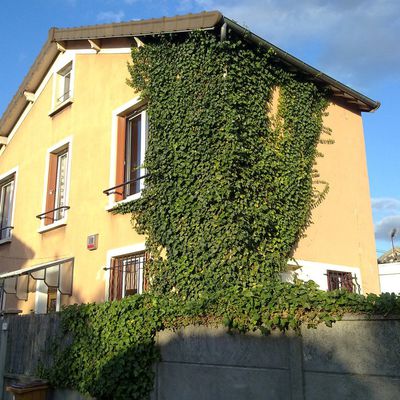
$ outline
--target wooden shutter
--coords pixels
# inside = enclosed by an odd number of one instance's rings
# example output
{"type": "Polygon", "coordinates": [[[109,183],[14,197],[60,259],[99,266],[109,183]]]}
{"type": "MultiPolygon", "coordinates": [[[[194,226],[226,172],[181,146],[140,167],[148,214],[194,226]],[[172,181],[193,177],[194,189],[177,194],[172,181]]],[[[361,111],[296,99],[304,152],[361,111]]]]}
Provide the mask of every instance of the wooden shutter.
{"type": "MultiPolygon", "coordinates": [[[[58,154],[50,153],[49,158],[49,163],[48,180],[46,198],[46,212],[54,209],[56,193],[57,168],[58,154]]],[[[54,213],[50,213],[45,216],[44,223],[46,226],[54,222],[54,213]]]]}
{"type": "Polygon", "coordinates": [[[119,261],[121,261],[117,258],[112,258],[111,261],[110,275],[109,288],[109,300],[118,300],[122,299],[122,281],[123,267],[119,261]]]}
{"type": "MultiPolygon", "coordinates": [[[[116,185],[120,185],[120,184],[124,183],[125,163],[125,150],[126,128],[126,118],[118,116],[117,139],[116,172],[116,185]]],[[[119,201],[125,199],[124,192],[124,186],[116,189],[117,194],[115,196],[115,201],[119,201]]]]}

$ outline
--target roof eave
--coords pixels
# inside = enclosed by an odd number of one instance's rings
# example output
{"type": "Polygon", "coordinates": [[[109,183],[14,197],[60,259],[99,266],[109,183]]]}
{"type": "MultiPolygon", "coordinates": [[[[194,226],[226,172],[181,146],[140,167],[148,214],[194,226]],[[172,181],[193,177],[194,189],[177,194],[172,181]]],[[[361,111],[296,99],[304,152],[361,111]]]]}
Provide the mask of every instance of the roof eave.
{"type": "Polygon", "coordinates": [[[269,42],[244,28],[235,22],[224,16],[224,22],[235,32],[247,40],[259,45],[267,50],[272,49],[278,57],[288,64],[312,76],[315,81],[318,81],[330,87],[336,96],[342,97],[351,103],[352,98],[354,98],[354,105],[359,107],[361,111],[366,111],[371,112],[377,110],[380,106],[380,102],[373,100],[366,96],[354,90],[306,63],[295,57],[269,42]]]}
{"type": "Polygon", "coordinates": [[[248,40],[267,49],[273,49],[278,57],[290,67],[309,75],[311,79],[332,89],[334,95],[341,98],[361,111],[371,112],[379,108],[380,103],[369,98],[343,84],[331,77],[305,63],[274,45],[249,31],[228,18],[224,17],[219,11],[212,11],[195,14],[189,14],[181,16],[160,18],[122,23],[107,24],[74,28],[58,29],[54,28],[50,29],[48,38],[10,103],[0,119],[0,136],[8,136],[29,103],[24,95],[24,91],[35,92],[59,53],[57,42],[80,40],[157,35],[169,33],[181,33],[196,30],[210,30],[218,28],[225,23],[233,30],[248,40]]]}
{"type": "Polygon", "coordinates": [[[12,99],[2,116],[0,120],[0,136],[8,136],[12,130],[16,122],[25,109],[28,104],[24,94],[25,91],[30,92],[35,92],[54,61],[58,54],[56,43],[52,41],[52,36],[55,29],[53,27],[49,32],[49,36],[36,59],[12,99]]]}

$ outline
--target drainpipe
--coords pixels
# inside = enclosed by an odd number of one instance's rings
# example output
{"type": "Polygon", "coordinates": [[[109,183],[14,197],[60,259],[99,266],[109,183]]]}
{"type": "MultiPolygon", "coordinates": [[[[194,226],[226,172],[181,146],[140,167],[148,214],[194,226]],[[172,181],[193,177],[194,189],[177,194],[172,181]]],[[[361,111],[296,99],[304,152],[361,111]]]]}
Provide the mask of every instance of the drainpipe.
{"type": "Polygon", "coordinates": [[[227,24],[225,21],[224,23],[221,27],[220,34],[220,38],[221,42],[225,41],[227,37],[227,24]]]}

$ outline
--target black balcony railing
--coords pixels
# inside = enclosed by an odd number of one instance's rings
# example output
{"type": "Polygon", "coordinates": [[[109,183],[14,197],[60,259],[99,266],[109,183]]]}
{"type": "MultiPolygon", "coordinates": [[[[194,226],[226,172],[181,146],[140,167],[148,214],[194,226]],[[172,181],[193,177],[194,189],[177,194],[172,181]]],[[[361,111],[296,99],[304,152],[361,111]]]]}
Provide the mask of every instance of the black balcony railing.
{"type": "Polygon", "coordinates": [[[140,192],[140,189],[138,188],[140,180],[144,179],[149,176],[148,175],[148,174],[142,176],[138,178],[133,179],[105,190],[102,192],[108,196],[114,194],[120,195],[124,198],[128,197],[130,195],[140,192]],[[132,194],[131,186],[132,186],[135,185],[135,189],[132,194]],[[117,189],[122,189],[118,191],[117,189]]]}
{"type": "Polygon", "coordinates": [[[49,219],[52,223],[57,221],[63,218],[64,217],[64,213],[65,211],[70,209],[70,206],[62,206],[45,212],[36,216],[36,218],[41,219],[39,220],[45,219],[49,219]]]}
{"type": "Polygon", "coordinates": [[[69,99],[71,95],[71,91],[68,91],[64,93],[59,97],[57,99],[57,104],[60,104],[64,102],[69,99]]]}

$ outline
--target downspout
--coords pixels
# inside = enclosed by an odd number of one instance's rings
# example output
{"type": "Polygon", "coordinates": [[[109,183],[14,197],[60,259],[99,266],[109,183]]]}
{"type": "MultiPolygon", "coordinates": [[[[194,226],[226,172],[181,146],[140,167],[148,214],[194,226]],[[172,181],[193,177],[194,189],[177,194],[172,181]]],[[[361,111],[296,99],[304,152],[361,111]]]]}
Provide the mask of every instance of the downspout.
{"type": "Polygon", "coordinates": [[[220,41],[223,42],[226,40],[227,36],[227,26],[228,26],[226,22],[225,21],[221,27],[220,32],[220,41]]]}

